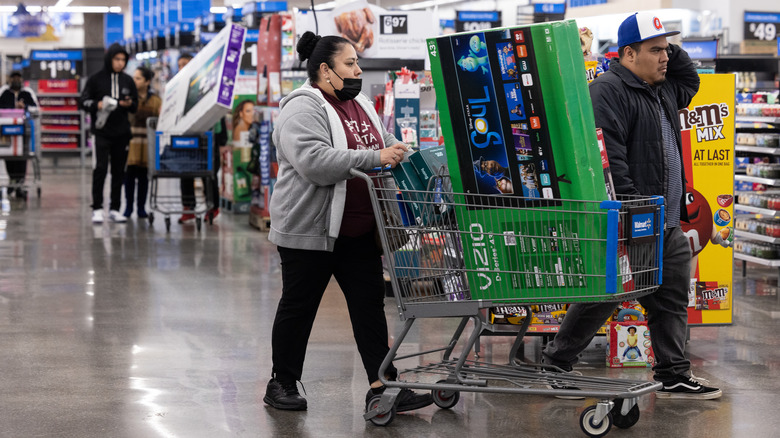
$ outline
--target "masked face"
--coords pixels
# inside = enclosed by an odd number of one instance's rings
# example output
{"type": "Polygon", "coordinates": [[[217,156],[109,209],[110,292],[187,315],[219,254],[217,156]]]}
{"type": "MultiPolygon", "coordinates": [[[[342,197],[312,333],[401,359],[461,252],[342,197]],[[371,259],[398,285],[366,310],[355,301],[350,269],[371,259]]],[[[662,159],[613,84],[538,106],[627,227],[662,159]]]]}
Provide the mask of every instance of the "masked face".
{"type": "Polygon", "coordinates": [[[10,80],[9,86],[12,90],[17,91],[21,90],[22,89],[23,83],[22,79],[18,77],[15,77],[10,80]]]}
{"type": "Polygon", "coordinates": [[[360,77],[362,70],[358,64],[358,59],[354,47],[350,44],[345,44],[342,49],[333,59],[333,65],[328,67],[333,75],[329,75],[330,84],[334,91],[335,96],[341,101],[352,100],[361,92],[362,86],[362,80],[360,77]]]}

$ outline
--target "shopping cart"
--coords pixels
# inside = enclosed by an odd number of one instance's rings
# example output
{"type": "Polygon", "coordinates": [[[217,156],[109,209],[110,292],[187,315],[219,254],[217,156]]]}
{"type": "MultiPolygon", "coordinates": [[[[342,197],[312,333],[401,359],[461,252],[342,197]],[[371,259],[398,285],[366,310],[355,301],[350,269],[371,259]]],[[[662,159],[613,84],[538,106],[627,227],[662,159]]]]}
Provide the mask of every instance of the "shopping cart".
{"type": "Polygon", "coordinates": [[[0,159],[8,161],[32,161],[33,175],[31,182],[27,177],[24,182],[10,181],[2,186],[8,189],[25,189],[23,196],[27,200],[26,188],[35,187],[38,197],[41,197],[40,152],[40,117],[37,108],[30,108],[29,112],[22,109],[0,109],[0,159]]]}
{"type": "Polygon", "coordinates": [[[213,224],[212,210],[217,200],[211,199],[211,185],[215,184],[213,164],[214,145],[212,133],[188,135],[169,135],[156,131],[158,118],[151,117],[147,119],[148,163],[150,186],[150,209],[148,220],[151,225],[154,221],[154,211],[163,214],[166,230],[170,231],[171,215],[188,213],[195,215],[196,227],[199,232],[204,218],[209,224],[213,224]],[[204,185],[203,195],[195,194],[193,199],[188,200],[195,206],[190,209],[185,207],[178,184],[161,186],[161,180],[173,180],[182,178],[202,178],[204,185]]]}
{"type": "MultiPolygon", "coordinates": [[[[506,365],[468,359],[485,327],[484,308],[507,305],[524,306],[530,316],[530,304],[615,301],[627,301],[653,292],[660,285],[663,235],[663,197],[625,197],[617,201],[601,202],[500,197],[431,190],[398,190],[390,174],[384,173],[370,176],[355,170],[352,174],[368,182],[372,201],[399,314],[404,323],[378,374],[387,391],[369,400],[364,417],[380,427],[394,421],[396,399],[402,388],[430,390],[436,405],[443,409],[454,407],[461,391],[595,397],[599,400],[582,413],[579,426],[589,436],[604,436],[613,425],[628,429],[639,420],[638,397],[661,389],[661,383],[579,376],[549,365],[520,362],[514,355],[526,334],[531,318],[525,317],[506,365]],[[417,318],[446,318],[460,318],[460,323],[446,346],[403,356],[397,355],[417,318]],[[389,381],[383,377],[391,361],[414,359],[422,365],[401,371],[397,381],[389,381]],[[466,340],[461,339],[470,321],[473,327],[466,340]],[[424,357],[440,356],[439,360],[424,364],[424,357]]],[[[450,187],[438,181],[435,187],[450,187]]]]}

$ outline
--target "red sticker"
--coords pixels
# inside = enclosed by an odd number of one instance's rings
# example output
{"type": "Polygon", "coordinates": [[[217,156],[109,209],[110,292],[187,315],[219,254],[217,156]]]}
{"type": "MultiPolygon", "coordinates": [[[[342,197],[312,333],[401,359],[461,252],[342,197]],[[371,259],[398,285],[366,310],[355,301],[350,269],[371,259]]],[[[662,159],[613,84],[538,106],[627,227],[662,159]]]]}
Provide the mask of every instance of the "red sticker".
{"type": "Polygon", "coordinates": [[[515,31],[514,33],[514,37],[515,43],[525,43],[523,31],[515,31]]]}

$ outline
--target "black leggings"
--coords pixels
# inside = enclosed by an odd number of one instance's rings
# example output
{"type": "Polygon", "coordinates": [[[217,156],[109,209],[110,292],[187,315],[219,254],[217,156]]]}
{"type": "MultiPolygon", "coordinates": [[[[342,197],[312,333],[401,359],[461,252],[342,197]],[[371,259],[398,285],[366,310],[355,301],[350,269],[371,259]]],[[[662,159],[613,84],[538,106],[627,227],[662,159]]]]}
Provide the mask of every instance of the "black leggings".
{"type": "Polygon", "coordinates": [[[119,210],[121,206],[121,200],[122,188],[124,181],[124,175],[128,152],[128,140],[125,138],[112,138],[95,135],[95,147],[94,151],[96,160],[95,167],[93,171],[92,192],[93,201],[92,208],[96,210],[103,208],[103,191],[110,161],[111,174],[110,210],[119,210]]]}
{"type": "MultiPolygon", "coordinates": [[[[384,281],[380,254],[372,232],[357,238],[340,237],[336,240],[334,252],[278,248],[281,257],[283,288],[272,331],[272,344],[273,374],[279,380],[285,382],[301,380],[307,345],[317,311],[325,290],[331,277],[335,277],[346,299],[354,336],[370,384],[378,379],[378,372],[382,362],[389,351],[387,322],[384,311],[384,281]]],[[[395,378],[397,370],[391,365],[387,371],[388,377],[395,378]]]]}

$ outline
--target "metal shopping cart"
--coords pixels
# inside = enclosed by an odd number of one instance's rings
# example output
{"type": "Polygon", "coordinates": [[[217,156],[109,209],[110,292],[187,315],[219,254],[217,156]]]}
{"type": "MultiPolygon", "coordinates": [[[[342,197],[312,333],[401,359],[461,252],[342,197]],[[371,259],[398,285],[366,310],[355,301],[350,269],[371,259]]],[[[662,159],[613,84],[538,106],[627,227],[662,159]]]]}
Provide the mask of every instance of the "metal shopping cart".
{"type": "MultiPolygon", "coordinates": [[[[11,180],[2,186],[11,189],[25,189],[32,187],[36,188],[38,197],[41,197],[40,152],[40,118],[36,107],[28,111],[21,109],[0,109],[0,159],[8,161],[32,161],[33,177],[31,181],[27,180],[20,182],[11,180]]],[[[27,194],[25,190],[23,196],[27,201],[27,194]]]]}
{"type": "MultiPolygon", "coordinates": [[[[400,317],[405,321],[378,374],[388,390],[368,401],[364,418],[382,427],[394,420],[396,399],[402,388],[430,390],[436,405],[446,409],[458,403],[460,391],[594,397],[599,401],[585,410],[580,417],[580,428],[589,436],[604,436],[613,425],[628,429],[640,419],[637,398],[662,388],[658,382],[613,379],[573,375],[553,366],[520,362],[515,355],[532,318],[524,318],[506,365],[468,359],[486,325],[482,311],[490,307],[507,305],[524,306],[530,316],[530,304],[614,301],[630,300],[655,291],[661,281],[663,229],[663,197],[624,197],[619,200],[602,202],[501,197],[435,190],[398,190],[391,175],[384,173],[371,176],[353,170],[354,175],[367,180],[400,317]],[[460,324],[445,346],[399,357],[398,353],[417,318],[447,318],[460,318],[460,324]],[[416,359],[421,365],[401,371],[397,381],[388,381],[383,377],[392,360],[416,359]],[[470,321],[474,327],[470,334],[462,337],[470,321]],[[434,355],[438,360],[425,362],[434,355]]],[[[435,187],[449,187],[439,181],[435,187]]]]}
{"type": "Polygon", "coordinates": [[[154,221],[154,211],[163,214],[166,230],[170,231],[171,215],[188,213],[195,215],[196,227],[200,232],[203,220],[212,225],[213,219],[210,213],[217,202],[211,195],[211,185],[216,183],[214,179],[213,158],[215,153],[212,133],[185,135],[169,135],[156,131],[157,118],[147,118],[148,163],[150,186],[150,209],[148,220],[151,225],[154,221]],[[177,186],[166,186],[167,191],[161,188],[161,180],[188,178],[201,178],[205,186],[202,195],[195,194],[194,199],[183,200],[177,186]],[[183,201],[190,201],[194,206],[190,209],[186,209],[183,201]]]}

